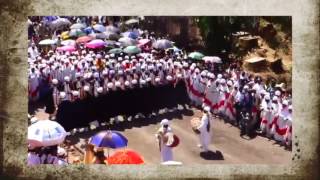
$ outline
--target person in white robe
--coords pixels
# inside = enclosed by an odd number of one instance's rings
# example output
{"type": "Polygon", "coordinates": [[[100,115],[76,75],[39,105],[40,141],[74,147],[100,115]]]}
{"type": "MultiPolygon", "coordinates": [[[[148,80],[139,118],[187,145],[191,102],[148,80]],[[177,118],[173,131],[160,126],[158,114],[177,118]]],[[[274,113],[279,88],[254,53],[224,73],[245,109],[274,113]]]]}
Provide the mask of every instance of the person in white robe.
{"type": "Polygon", "coordinates": [[[270,95],[268,94],[267,93],[261,103],[260,107],[261,115],[260,113],[261,119],[260,128],[263,134],[264,132],[268,138],[271,137],[270,130],[272,129],[270,128],[269,127],[272,122],[272,105],[270,101],[270,95]]]}
{"type": "Polygon", "coordinates": [[[156,136],[157,140],[159,144],[159,147],[161,155],[161,160],[162,162],[171,161],[173,160],[173,155],[172,148],[166,145],[165,137],[167,133],[172,133],[172,130],[170,126],[169,125],[169,121],[167,119],[163,119],[160,124],[161,126],[158,130],[155,136],[156,136]]]}
{"type": "Polygon", "coordinates": [[[201,148],[204,152],[208,152],[209,151],[209,147],[208,147],[211,141],[211,118],[210,107],[206,106],[205,105],[203,112],[203,116],[202,116],[200,125],[196,128],[200,131],[200,144],[197,146],[201,148]]]}

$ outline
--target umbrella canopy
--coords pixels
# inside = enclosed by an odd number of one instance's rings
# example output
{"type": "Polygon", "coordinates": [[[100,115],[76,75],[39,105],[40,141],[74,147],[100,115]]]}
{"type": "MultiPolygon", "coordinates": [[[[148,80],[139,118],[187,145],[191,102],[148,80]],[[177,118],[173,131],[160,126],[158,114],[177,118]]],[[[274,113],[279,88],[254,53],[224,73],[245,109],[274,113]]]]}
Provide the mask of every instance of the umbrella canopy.
{"type": "Polygon", "coordinates": [[[71,24],[71,23],[68,19],[64,18],[59,18],[55,20],[50,23],[49,26],[52,30],[56,30],[61,29],[64,27],[72,25],[71,24]]]}
{"type": "Polygon", "coordinates": [[[96,33],[88,35],[92,37],[95,39],[106,39],[108,36],[106,34],[102,33],[96,33]]]}
{"type": "Polygon", "coordinates": [[[106,31],[106,27],[100,24],[97,24],[93,26],[93,29],[100,32],[105,32],[106,31]]]}
{"type": "Polygon", "coordinates": [[[129,25],[132,24],[139,23],[139,20],[137,19],[130,19],[126,21],[125,20],[125,24],[129,25]]]}
{"type": "Polygon", "coordinates": [[[123,51],[128,54],[136,54],[141,52],[141,49],[139,47],[135,46],[127,46],[123,51]]]}
{"type": "Polygon", "coordinates": [[[162,40],[157,40],[157,41],[153,43],[153,47],[157,49],[165,49],[173,47],[173,43],[171,41],[164,39],[160,39],[162,40]]]}
{"type": "Polygon", "coordinates": [[[63,142],[67,134],[64,128],[58,123],[54,121],[48,120],[41,120],[33,124],[28,127],[28,142],[31,146],[35,147],[44,146],[50,146],[57,145],[63,142]],[[33,143],[37,141],[37,144],[33,143]]]}
{"type": "Polygon", "coordinates": [[[94,38],[90,36],[81,36],[83,37],[79,37],[76,41],[78,43],[86,43],[92,40],[94,38]]]}
{"type": "Polygon", "coordinates": [[[90,42],[85,44],[86,47],[89,48],[94,49],[104,47],[106,44],[107,43],[100,39],[95,39],[91,41],[90,42]]]}
{"type": "Polygon", "coordinates": [[[74,40],[70,40],[72,39],[68,40],[65,40],[61,42],[62,45],[67,46],[75,46],[76,45],[76,41],[74,40]]]}
{"type": "Polygon", "coordinates": [[[85,36],[86,34],[86,33],[79,29],[71,29],[69,33],[69,36],[72,37],[76,37],[85,36]]]}
{"type": "Polygon", "coordinates": [[[69,32],[70,31],[65,31],[61,33],[61,38],[64,40],[68,39],[69,37],[70,39],[69,32]]]}
{"type": "Polygon", "coordinates": [[[124,46],[128,46],[135,45],[137,44],[137,41],[131,38],[127,37],[123,37],[121,38],[117,41],[122,42],[120,43],[124,46]]]}
{"type": "Polygon", "coordinates": [[[110,32],[117,33],[120,31],[119,28],[116,27],[112,25],[109,25],[106,27],[106,31],[110,32]]]}
{"type": "Polygon", "coordinates": [[[175,46],[171,47],[173,48],[168,48],[168,50],[173,50],[173,52],[181,52],[181,49],[180,49],[175,46]]]}
{"type": "Polygon", "coordinates": [[[85,25],[81,23],[77,23],[72,25],[71,24],[70,29],[82,29],[86,28],[86,25],[85,25]]]}
{"type": "Polygon", "coordinates": [[[71,52],[76,51],[76,48],[73,46],[61,46],[63,47],[59,47],[58,46],[57,51],[62,52],[71,52]]]}
{"type": "Polygon", "coordinates": [[[152,40],[149,39],[140,39],[138,42],[138,46],[143,46],[147,44],[152,40]]]}
{"type": "Polygon", "coordinates": [[[90,143],[98,147],[102,147],[111,148],[115,149],[118,148],[126,147],[128,142],[127,138],[126,138],[121,134],[119,132],[113,131],[102,131],[98,133],[91,138],[90,143]]]}
{"type": "Polygon", "coordinates": [[[222,61],[220,57],[214,56],[206,56],[201,59],[205,61],[205,62],[218,63],[222,63],[222,61]]]}
{"type": "Polygon", "coordinates": [[[129,31],[122,33],[123,38],[124,37],[128,37],[133,39],[137,39],[139,36],[140,35],[136,32],[129,31]]]}
{"type": "Polygon", "coordinates": [[[123,52],[124,51],[120,48],[116,48],[109,50],[108,53],[111,54],[119,54],[123,52]]]}
{"type": "Polygon", "coordinates": [[[144,162],[144,161],[141,155],[136,152],[132,150],[124,149],[126,150],[117,150],[113,155],[108,158],[107,159],[108,164],[143,164],[144,162]]]}
{"type": "Polygon", "coordinates": [[[44,39],[46,40],[41,40],[39,43],[39,45],[52,45],[56,43],[56,41],[51,39],[44,39]]]}
{"type": "Polygon", "coordinates": [[[202,59],[204,56],[202,53],[198,52],[193,52],[189,54],[188,57],[196,60],[202,60],[202,59]]]}

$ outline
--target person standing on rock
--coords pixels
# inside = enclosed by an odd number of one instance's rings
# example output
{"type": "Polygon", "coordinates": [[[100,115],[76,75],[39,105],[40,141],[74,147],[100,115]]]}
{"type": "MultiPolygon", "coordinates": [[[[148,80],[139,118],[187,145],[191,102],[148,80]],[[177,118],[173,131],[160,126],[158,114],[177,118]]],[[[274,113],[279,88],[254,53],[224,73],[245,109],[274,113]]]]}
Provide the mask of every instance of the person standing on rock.
{"type": "Polygon", "coordinates": [[[161,160],[162,162],[171,161],[173,160],[173,157],[172,148],[166,145],[168,138],[166,138],[167,133],[172,133],[172,130],[170,126],[169,128],[169,123],[168,119],[163,119],[160,124],[161,126],[158,130],[156,136],[159,143],[159,147],[161,154],[161,160]]]}
{"type": "Polygon", "coordinates": [[[211,116],[212,118],[210,111],[210,107],[206,106],[205,106],[203,111],[203,115],[201,119],[201,122],[197,129],[200,131],[200,144],[197,146],[200,147],[204,152],[208,152],[209,151],[208,147],[211,141],[211,116]]]}

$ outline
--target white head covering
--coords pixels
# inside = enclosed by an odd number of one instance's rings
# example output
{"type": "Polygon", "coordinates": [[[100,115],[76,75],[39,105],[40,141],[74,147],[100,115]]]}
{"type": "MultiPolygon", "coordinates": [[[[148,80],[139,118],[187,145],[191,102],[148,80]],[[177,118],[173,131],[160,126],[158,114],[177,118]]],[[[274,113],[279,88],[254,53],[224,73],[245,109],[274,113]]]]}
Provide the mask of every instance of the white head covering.
{"type": "Polygon", "coordinates": [[[206,106],[203,108],[205,112],[210,112],[210,107],[208,106],[206,106]]]}
{"type": "Polygon", "coordinates": [[[276,96],[280,96],[281,94],[281,93],[278,89],[275,93],[276,96]]]}
{"type": "Polygon", "coordinates": [[[115,84],[116,87],[120,87],[121,85],[120,81],[116,81],[115,84]]]}
{"type": "Polygon", "coordinates": [[[223,77],[222,74],[218,74],[217,77],[219,79],[221,79],[223,77]]]}
{"type": "Polygon", "coordinates": [[[52,84],[56,84],[54,85],[58,84],[58,80],[57,79],[53,79],[52,82],[52,84]]]}
{"type": "Polygon", "coordinates": [[[69,76],[65,76],[64,79],[67,83],[68,82],[70,81],[70,77],[69,76]]]}
{"type": "Polygon", "coordinates": [[[132,84],[137,84],[137,80],[135,79],[133,79],[132,82],[132,84]]]}
{"type": "Polygon", "coordinates": [[[272,101],[277,101],[278,100],[277,96],[273,96],[272,101]]]}
{"type": "Polygon", "coordinates": [[[90,87],[89,89],[89,86],[85,85],[84,87],[84,91],[89,91],[90,87]]]}
{"type": "Polygon", "coordinates": [[[102,93],[103,91],[103,87],[98,87],[97,90],[98,93],[102,93]]]}
{"type": "Polygon", "coordinates": [[[169,120],[167,119],[163,119],[160,123],[160,125],[164,126],[165,125],[169,125],[169,120]]]}
{"type": "Polygon", "coordinates": [[[66,93],[64,92],[60,92],[60,98],[63,99],[66,97],[66,93]]]}
{"type": "Polygon", "coordinates": [[[288,101],[287,100],[283,100],[282,104],[288,106],[288,101]]]}
{"type": "Polygon", "coordinates": [[[156,77],[155,80],[156,82],[160,82],[160,78],[158,77],[156,77]]]}
{"type": "Polygon", "coordinates": [[[110,81],[107,85],[108,88],[112,88],[113,87],[113,83],[111,82],[110,81]]]}
{"type": "Polygon", "coordinates": [[[74,91],[72,92],[73,96],[77,96],[75,97],[79,96],[79,92],[78,91],[74,91]]]}
{"type": "Polygon", "coordinates": [[[165,78],[169,81],[172,81],[172,76],[169,75],[165,78]]]}
{"type": "Polygon", "coordinates": [[[124,85],[125,83],[125,86],[129,86],[130,84],[130,82],[129,81],[125,81],[124,85]]]}

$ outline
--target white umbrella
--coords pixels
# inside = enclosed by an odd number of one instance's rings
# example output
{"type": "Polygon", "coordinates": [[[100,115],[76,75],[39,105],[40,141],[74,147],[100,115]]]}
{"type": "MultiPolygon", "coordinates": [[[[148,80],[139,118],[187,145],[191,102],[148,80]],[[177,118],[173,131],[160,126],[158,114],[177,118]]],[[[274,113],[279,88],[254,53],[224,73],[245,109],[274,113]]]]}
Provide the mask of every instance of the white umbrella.
{"type": "Polygon", "coordinates": [[[31,146],[35,147],[40,146],[51,146],[61,144],[64,140],[67,135],[67,133],[63,127],[58,123],[54,121],[48,120],[41,120],[33,124],[28,127],[28,142],[31,146]]]}
{"type": "Polygon", "coordinates": [[[105,32],[106,31],[106,27],[100,24],[97,24],[93,26],[93,29],[100,32],[105,32]]]}
{"type": "Polygon", "coordinates": [[[45,40],[41,40],[39,43],[39,45],[52,45],[56,43],[56,41],[51,39],[43,39],[45,40]]]}
{"type": "Polygon", "coordinates": [[[218,63],[222,63],[222,61],[220,57],[214,56],[206,56],[201,59],[205,61],[205,62],[218,63]]]}
{"type": "Polygon", "coordinates": [[[162,40],[156,40],[158,41],[154,42],[152,46],[157,49],[167,49],[173,47],[173,43],[171,41],[164,39],[160,39],[162,40]]]}
{"type": "Polygon", "coordinates": [[[130,24],[131,24],[139,23],[139,20],[137,19],[130,19],[126,21],[125,20],[125,24],[129,25],[130,24]]]}
{"type": "Polygon", "coordinates": [[[49,25],[52,30],[57,30],[65,26],[70,26],[71,24],[71,23],[68,19],[64,18],[59,18],[55,20],[50,23],[50,25],[49,25]]]}
{"type": "Polygon", "coordinates": [[[123,46],[127,46],[136,45],[137,43],[137,41],[128,37],[123,37],[118,40],[123,46]]]}
{"type": "Polygon", "coordinates": [[[81,23],[75,23],[77,24],[73,24],[70,28],[71,29],[83,29],[87,26],[81,23]]]}
{"type": "Polygon", "coordinates": [[[112,25],[108,25],[106,28],[106,32],[107,31],[111,32],[116,33],[120,31],[119,28],[116,27],[112,25]]]}
{"type": "Polygon", "coordinates": [[[62,45],[67,46],[75,46],[76,45],[76,41],[74,40],[65,40],[61,42],[62,45]]]}

